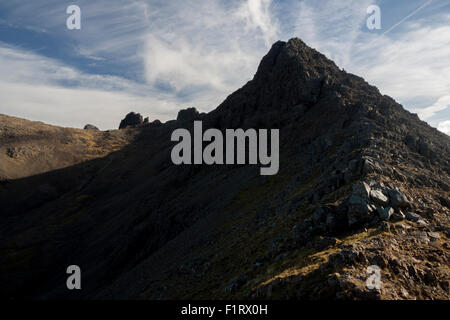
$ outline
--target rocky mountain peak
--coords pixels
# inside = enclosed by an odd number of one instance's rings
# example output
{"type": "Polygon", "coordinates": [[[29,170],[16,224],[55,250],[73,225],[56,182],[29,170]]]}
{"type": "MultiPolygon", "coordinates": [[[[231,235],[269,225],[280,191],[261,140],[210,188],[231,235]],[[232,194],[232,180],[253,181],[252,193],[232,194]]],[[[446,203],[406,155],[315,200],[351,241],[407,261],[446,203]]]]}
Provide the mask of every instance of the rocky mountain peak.
{"type": "Polygon", "coordinates": [[[339,68],[332,61],[328,59],[322,54],[306,45],[303,41],[298,38],[291,38],[288,42],[280,41],[274,43],[267,55],[262,60],[258,68],[255,78],[264,81],[270,78],[270,75],[283,73],[292,77],[308,78],[312,77],[319,78],[324,77],[328,74],[339,72],[339,68]]]}
{"type": "Polygon", "coordinates": [[[353,114],[355,110],[349,107],[370,99],[372,104],[377,103],[382,97],[377,89],[366,82],[361,78],[339,69],[335,63],[316,50],[311,48],[298,38],[294,38],[286,42],[282,41],[275,42],[270,50],[263,58],[253,79],[240,89],[232,94],[212,113],[217,119],[214,124],[223,127],[246,127],[255,126],[270,127],[291,124],[293,120],[303,115],[314,106],[326,105],[329,112],[333,112],[337,115],[342,114],[353,114]]]}

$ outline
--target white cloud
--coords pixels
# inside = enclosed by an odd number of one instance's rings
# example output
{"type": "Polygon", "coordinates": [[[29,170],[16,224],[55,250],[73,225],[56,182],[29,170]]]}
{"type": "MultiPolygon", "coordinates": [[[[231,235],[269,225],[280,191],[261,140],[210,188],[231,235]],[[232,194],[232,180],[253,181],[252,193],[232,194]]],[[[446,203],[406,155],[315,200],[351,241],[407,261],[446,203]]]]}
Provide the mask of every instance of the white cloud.
{"type": "Polygon", "coordinates": [[[161,82],[168,84],[177,92],[190,89],[197,89],[212,90],[218,93],[230,92],[243,83],[256,68],[256,62],[255,57],[248,53],[241,51],[239,47],[230,48],[226,51],[210,49],[203,44],[194,45],[182,39],[170,43],[149,35],[147,42],[147,50],[145,54],[145,60],[148,82],[154,84],[161,82]]]}
{"type": "MultiPolygon", "coordinates": [[[[170,2],[157,8],[159,17],[170,16],[170,21],[156,19],[148,31],[145,49],[142,53],[142,58],[145,63],[146,79],[152,85],[162,85],[170,88],[174,94],[185,96],[188,103],[204,111],[210,111],[231,93],[251,79],[260,60],[270,47],[272,41],[278,37],[278,25],[270,11],[271,0],[248,0],[238,5],[216,0],[206,2],[186,1],[175,6],[170,2]]],[[[150,7],[150,12],[157,9],[150,7]]]]}
{"type": "MultiPolygon", "coordinates": [[[[354,66],[349,67],[379,87],[381,91],[403,102],[408,103],[414,101],[434,101],[450,93],[450,77],[446,76],[450,73],[450,66],[445,62],[450,55],[450,48],[448,40],[450,36],[450,26],[426,27],[421,24],[404,24],[405,30],[401,35],[394,38],[384,37],[378,39],[367,46],[363,43],[359,45],[357,53],[359,57],[354,66]]],[[[415,107],[410,105],[405,107],[415,107]]]]}
{"type": "Polygon", "coordinates": [[[426,120],[432,117],[437,113],[446,109],[450,108],[450,95],[446,95],[448,96],[443,96],[437,100],[434,104],[428,107],[420,109],[415,110],[421,118],[425,120],[426,120]]]}
{"type": "Polygon", "coordinates": [[[56,86],[31,84],[0,82],[0,93],[2,100],[0,107],[0,112],[32,120],[37,120],[52,124],[71,127],[82,127],[89,122],[103,129],[116,129],[124,115],[132,110],[141,113],[145,116],[150,115],[151,121],[157,118],[163,121],[172,118],[176,105],[164,100],[159,100],[155,98],[134,96],[123,92],[113,92],[81,88],[73,89],[56,86]]]}
{"type": "Polygon", "coordinates": [[[151,119],[167,120],[175,116],[180,102],[141,84],[118,77],[86,74],[53,60],[39,55],[26,52],[19,49],[0,45],[0,94],[2,98],[0,104],[0,112],[3,113],[67,126],[82,127],[88,122],[92,122],[101,128],[106,129],[117,128],[118,124],[125,114],[131,110],[140,112],[144,115],[149,115],[151,119]]]}
{"type": "Polygon", "coordinates": [[[265,41],[267,45],[271,45],[277,38],[279,32],[279,28],[278,24],[274,21],[271,15],[270,9],[271,5],[271,0],[248,0],[243,3],[237,11],[236,14],[237,18],[245,19],[247,28],[253,30],[260,30],[265,41]]]}
{"type": "Polygon", "coordinates": [[[445,120],[447,121],[440,122],[438,125],[438,130],[439,130],[444,133],[450,136],[450,120],[445,120]]]}
{"type": "Polygon", "coordinates": [[[32,84],[36,83],[43,84],[57,84],[62,81],[75,81],[78,83],[82,83],[86,86],[98,86],[100,81],[103,86],[110,87],[119,83],[121,78],[117,77],[92,75],[84,74],[75,69],[51,59],[13,47],[0,43],[0,73],[2,81],[17,82],[32,84]]]}

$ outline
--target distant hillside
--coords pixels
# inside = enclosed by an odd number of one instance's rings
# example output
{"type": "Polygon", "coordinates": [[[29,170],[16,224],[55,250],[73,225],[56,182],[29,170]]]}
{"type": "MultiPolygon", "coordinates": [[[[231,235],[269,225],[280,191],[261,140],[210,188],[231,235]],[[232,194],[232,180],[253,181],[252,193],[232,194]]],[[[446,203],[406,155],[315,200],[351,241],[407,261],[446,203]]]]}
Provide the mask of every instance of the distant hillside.
{"type": "Polygon", "coordinates": [[[103,157],[127,144],[132,140],[133,134],[128,131],[121,131],[117,130],[106,132],[56,127],[39,122],[35,122],[0,114],[0,180],[21,178],[45,172],[70,166],[86,160],[103,157]]]}

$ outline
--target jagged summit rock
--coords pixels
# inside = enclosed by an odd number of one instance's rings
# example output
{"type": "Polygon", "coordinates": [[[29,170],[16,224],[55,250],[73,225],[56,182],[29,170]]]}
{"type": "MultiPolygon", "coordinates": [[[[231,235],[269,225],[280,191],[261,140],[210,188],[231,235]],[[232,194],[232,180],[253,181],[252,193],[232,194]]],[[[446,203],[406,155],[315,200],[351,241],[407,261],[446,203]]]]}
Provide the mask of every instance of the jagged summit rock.
{"type": "Polygon", "coordinates": [[[303,80],[310,78],[320,79],[329,75],[338,74],[340,70],[333,61],[329,60],[325,56],[314,49],[309,47],[301,40],[297,38],[293,38],[287,42],[280,41],[274,44],[266,56],[262,59],[255,76],[255,80],[260,81],[270,81],[272,77],[281,81],[287,77],[291,80],[296,77],[301,77],[297,80],[303,80]]]}
{"type": "Polygon", "coordinates": [[[138,125],[143,124],[144,121],[142,115],[138,113],[133,112],[129,112],[124,119],[120,122],[119,129],[124,129],[128,127],[134,127],[138,125]]]}
{"type": "MultiPolygon", "coordinates": [[[[377,105],[380,110],[382,105],[392,105],[392,101],[380,95],[378,89],[368,84],[361,78],[341,70],[330,60],[320,53],[304,44],[301,40],[295,38],[286,42],[280,41],[274,44],[268,53],[262,60],[253,79],[241,88],[232,94],[215,110],[211,112],[215,117],[211,122],[215,125],[223,128],[228,127],[280,127],[280,125],[296,123],[292,119],[298,119],[315,106],[315,111],[322,111],[318,120],[336,120],[343,115],[349,115],[356,111],[357,107],[365,107],[377,105]],[[371,103],[364,103],[368,106],[360,106],[362,101],[371,103]],[[379,100],[385,100],[382,104],[379,100]]],[[[318,133],[312,132],[313,136],[318,133]]]]}

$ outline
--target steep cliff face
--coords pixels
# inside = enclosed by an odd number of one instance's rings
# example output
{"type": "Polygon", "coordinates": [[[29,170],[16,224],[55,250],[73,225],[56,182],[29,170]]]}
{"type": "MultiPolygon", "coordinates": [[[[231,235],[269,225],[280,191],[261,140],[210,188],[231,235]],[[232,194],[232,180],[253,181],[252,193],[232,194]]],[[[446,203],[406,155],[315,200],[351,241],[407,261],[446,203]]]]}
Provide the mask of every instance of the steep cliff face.
{"type": "Polygon", "coordinates": [[[331,61],[298,39],[276,42],[261,62],[254,79],[232,94],[215,110],[207,114],[193,112],[166,123],[148,123],[114,134],[134,136],[129,143],[105,157],[91,160],[60,170],[2,183],[0,187],[0,200],[3,206],[0,248],[0,291],[2,296],[21,298],[120,298],[143,299],[194,298],[335,298],[342,299],[449,298],[449,242],[450,138],[432,128],[360,78],[341,70],[331,61]],[[280,130],[280,172],[273,176],[259,176],[259,166],[241,165],[172,165],[170,158],[172,130],[180,127],[192,129],[193,120],[202,120],[205,128],[276,128],[280,130]],[[76,263],[83,271],[83,289],[79,292],[68,291],[65,286],[65,267],[76,263]],[[373,264],[380,268],[382,283],[380,290],[366,287],[367,268],[373,264]]]}

